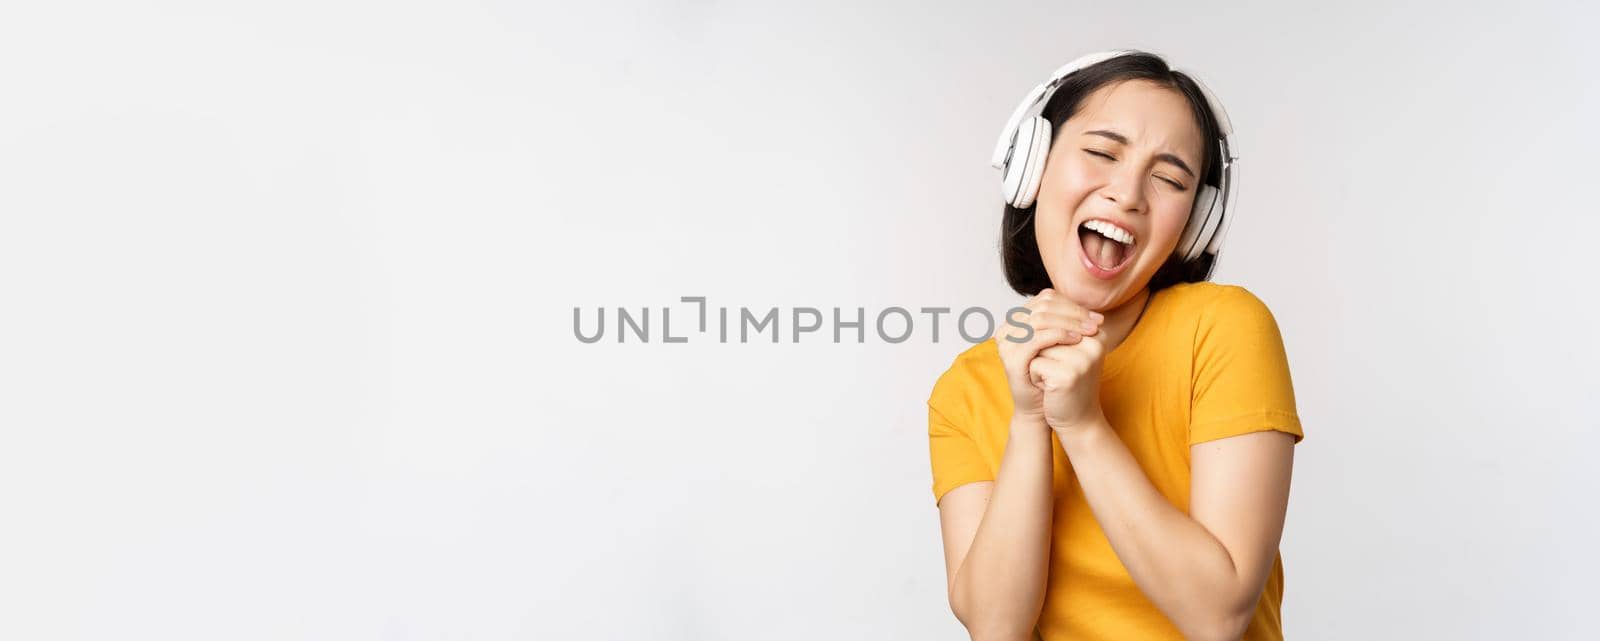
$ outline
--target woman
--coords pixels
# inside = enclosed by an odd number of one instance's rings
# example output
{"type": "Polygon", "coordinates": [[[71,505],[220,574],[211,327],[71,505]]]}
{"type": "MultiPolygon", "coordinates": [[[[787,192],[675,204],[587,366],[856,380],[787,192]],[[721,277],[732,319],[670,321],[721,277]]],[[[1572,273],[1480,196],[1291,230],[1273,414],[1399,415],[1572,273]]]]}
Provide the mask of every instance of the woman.
{"type": "Polygon", "coordinates": [[[1270,310],[1244,288],[1207,282],[1216,249],[1216,194],[1230,192],[1225,167],[1227,119],[1201,85],[1152,54],[1122,51],[1081,57],[1045,101],[1037,129],[1013,116],[1017,145],[997,158],[1007,169],[1002,249],[1008,283],[1028,300],[1001,332],[961,354],[937,382],[928,401],[934,496],[940,513],[951,608],[975,639],[1279,639],[1283,573],[1277,549],[1287,508],[1294,445],[1303,438],[1280,334],[1270,310]],[[1041,137],[1042,167],[1026,167],[1026,141],[1041,137]]]}

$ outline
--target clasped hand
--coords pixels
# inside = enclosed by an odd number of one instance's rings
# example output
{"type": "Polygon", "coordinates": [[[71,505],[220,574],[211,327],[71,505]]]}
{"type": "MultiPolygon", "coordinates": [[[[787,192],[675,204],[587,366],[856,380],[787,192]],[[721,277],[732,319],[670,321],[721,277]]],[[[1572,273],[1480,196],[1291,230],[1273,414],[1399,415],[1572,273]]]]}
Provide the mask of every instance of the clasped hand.
{"type": "Polygon", "coordinates": [[[1008,381],[1014,404],[1014,416],[1042,421],[1056,432],[1084,427],[1104,418],[1098,396],[1099,380],[1104,354],[1104,344],[1098,332],[1104,316],[1081,306],[1060,293],[1048,288],[1023,303],[1028,312],[1014,311],[1007,315],[1008,322],[994,336],[1008,381]],[[1032,327],[1016,327],[1010,320],[1032,327]]]}

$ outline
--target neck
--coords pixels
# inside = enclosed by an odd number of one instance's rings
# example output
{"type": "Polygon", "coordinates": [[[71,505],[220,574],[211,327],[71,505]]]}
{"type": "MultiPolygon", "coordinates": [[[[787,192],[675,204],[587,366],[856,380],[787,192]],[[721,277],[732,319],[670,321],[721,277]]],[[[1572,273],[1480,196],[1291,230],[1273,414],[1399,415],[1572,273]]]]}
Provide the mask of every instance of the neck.
{"type": "Polygon", "coordinates": [[[1100,335],[1107,353],[1119,346],[1133,330],[1142,315],[1151,295],[1149,288],[1145,287],[1121,305],[1111,310],[1104,312],[1105,320],[1101,325],[1100,335]]]}

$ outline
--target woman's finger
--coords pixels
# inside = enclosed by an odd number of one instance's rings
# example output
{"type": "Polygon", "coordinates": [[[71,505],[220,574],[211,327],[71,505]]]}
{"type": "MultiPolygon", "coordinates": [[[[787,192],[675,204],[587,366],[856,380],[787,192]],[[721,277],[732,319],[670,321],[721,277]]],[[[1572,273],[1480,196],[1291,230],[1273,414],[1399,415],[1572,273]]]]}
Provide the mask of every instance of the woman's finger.
{"type": "Polygon", "coordinates": [[[1033,312],[1018,320],[1031,326],[1036,330],[1048,327],[1058,327],[1083,334],[1091,335],[1097,333],[1100,325],[1091,321],[1088,310],[1076,312],[1067,312],[1053,310],[1033,312]]]}
{"type": "Polygon", "coordinates": [[[1028,373],[1032,381],[1043,389],[1053,381],[1059,381],[1065,379],[1065,365],[1060,361],[1051,357],[1042,355],[1031,360],[1028,366],[1028,373]]]}
{"type": "Polygon", "coordinates": [[[1055,360],[1071,360],[1076,358],[1078,353],[1074,346],[1062,345],[1054,345],[1039,351],[1038,357],[1049,358],[1055,360]]]}
{"type": "Polygon", "coordinates": [[[1047,288],[1029,300],[1029,304],[1023,306],[1029,309],[1031,317],[1034,313],[1046,312],[1058,314],[1071,318],[1090,321],[1096,327],[1105,320],[1103,314],[1089,309],[1073,301],[1069,298],[1051,289],[1047,288]]]}
{"type": "Polygon", "coordinates": [[[1023,363],[1033,358],[1042,350],[1054,345],[1069,344],[1076,344],[1081,338],[1081,334],[1062,328],[1047,328],[1036,331],[1031,339],[1023,343],[1017,344],[1010,348],[1013,352],[1011,357],[1023,363]]]}

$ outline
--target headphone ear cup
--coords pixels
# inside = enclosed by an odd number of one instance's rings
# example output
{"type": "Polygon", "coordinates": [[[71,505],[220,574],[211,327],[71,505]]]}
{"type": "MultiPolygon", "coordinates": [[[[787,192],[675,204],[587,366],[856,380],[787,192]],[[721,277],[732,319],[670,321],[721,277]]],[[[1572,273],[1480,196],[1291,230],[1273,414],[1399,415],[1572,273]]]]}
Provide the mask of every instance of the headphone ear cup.
{"type": "MultiPolygon", "coordinates": [[[[1036,198],[1040,187],[1045,160],[1050,147],[1051,131],[1050,122],[1036,115],[1019,128],[1017,145],[1012,164],[1016,169],[1015,184],[1007,191],[1014,196],[1010,201],[1015,208],[1026,208],[1032,206],[1036,198]]],[[[1012,175],[1008,172],[1008,182],[1012,175]]]]}
{"type": "Polygon", "coordinates": [[[1190,215],[1175,251],[1176,255],[1183,261],[1193,260],[1197,255],[1197,249],[1205,246],[1209,240],[1208,226],[1214,231],[1214,221],[1209,220],[1220,193],[1218,189],[1209,185],[1201,185],[1196,195],[1190,215]]]}
{"type": "Polygon", "coordinates": [[[1006,203],[1016,208],[1025,208],[1023,195],[1026,190],[1025,180],[1031,165],[1032,149],[1034,145],[1034,137],[1039,133],[1031,118],[1020,123],[1013,136],[1012,148],[1004,166],[1002,193],[1006,203]]]}
{"type": "Polygon", "coordinates": [[[1019,200],[1022,175],[1024,173],[1026,149],[1025,145],[1027,137],[1032,135],[1031,128],[1024,126],[1013,133],[1011,147],[1002,165],[1002,175],[1001,194],[1004,202],[1014,207],[1019,200]]]}
{"type": "Polygon", "coordinates": [[[1224,208],[1221,204],[1217,204],[1215,210],[1206,217],[1204,226],[1197,238],[1190,260],[1198,259],[1202,253],[1215,251],[1217,245],[1216,240],[1220,237],[1219,230],[1225,216],[1224,208]]]}

